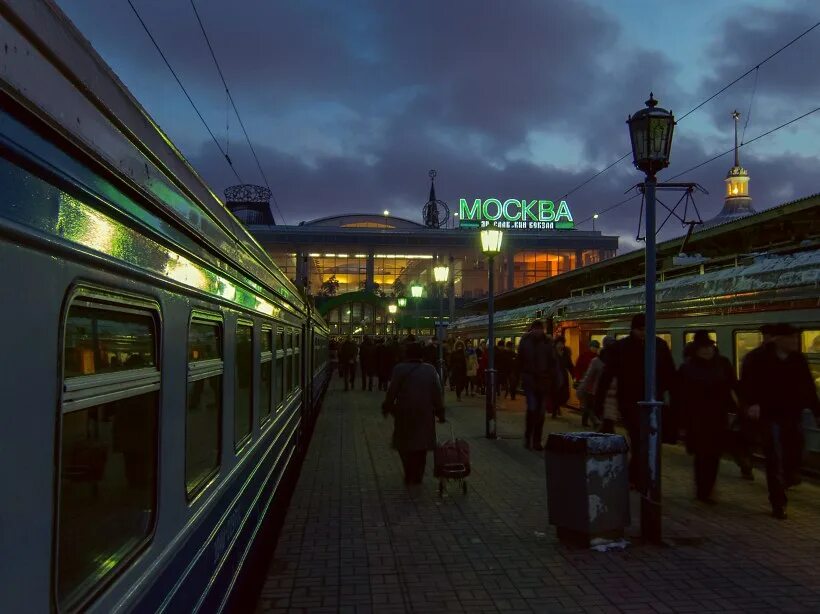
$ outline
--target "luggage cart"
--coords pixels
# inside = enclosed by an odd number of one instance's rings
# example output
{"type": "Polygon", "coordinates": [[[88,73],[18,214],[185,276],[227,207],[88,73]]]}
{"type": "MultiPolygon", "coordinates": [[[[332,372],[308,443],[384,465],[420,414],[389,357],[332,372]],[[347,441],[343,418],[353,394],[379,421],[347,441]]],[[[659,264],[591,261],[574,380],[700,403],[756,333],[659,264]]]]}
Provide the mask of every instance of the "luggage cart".
{"type": "Polygon", "coordinates": [[[471,470],[470,459],[470,446],[466,440],[456,438],[451,423],[450,427],[451,435],[449,440],[438,442],[434,454],[434,476],[439,479],[438,493],[441,497],[446,489],[446,482],[452,480],[459,481],[463,493],[466,494],[468,489],[466,479],[470,474],[471,470]]]}

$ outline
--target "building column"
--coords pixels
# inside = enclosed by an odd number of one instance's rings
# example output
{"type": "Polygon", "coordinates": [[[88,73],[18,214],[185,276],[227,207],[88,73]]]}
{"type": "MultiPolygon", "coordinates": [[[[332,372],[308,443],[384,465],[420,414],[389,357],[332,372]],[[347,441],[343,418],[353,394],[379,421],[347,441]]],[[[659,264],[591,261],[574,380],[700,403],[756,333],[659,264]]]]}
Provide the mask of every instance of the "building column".
{"type": "Polygon", "coordinates": [[[455,312],[454,279],[455,275],[454,262],[454,258],[452,254],[449,254],[449,260],[450,274],[448,282],[448,306],[449,322],[453,322],[455,317],[455,312]]]}
{"type": "Polygon", "coordinates": [[[505,259],[507,264],[506,285],[505,290],[510,291],[514,289],[514,284],[515,276],[514,260],[515,250],[509,239],[508,240],[505,252],[505,259]]]}
{"type": "Polygon", "coordinates": [[[374,280],[375,260],[373,248],[369,248],[367,257],[366,266],[366,271],[365,290],[371,293],[374,289],[374,280]]]}

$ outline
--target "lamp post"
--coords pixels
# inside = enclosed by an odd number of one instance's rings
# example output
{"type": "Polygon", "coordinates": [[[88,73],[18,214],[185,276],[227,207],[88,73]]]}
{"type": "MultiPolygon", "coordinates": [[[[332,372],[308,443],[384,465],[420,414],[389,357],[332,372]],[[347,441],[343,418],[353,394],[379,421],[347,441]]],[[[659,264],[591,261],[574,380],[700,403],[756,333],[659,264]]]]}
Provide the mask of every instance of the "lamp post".
{"type": "Polygon", "coordinates": [[[599,218],[599,214],[597,213],[595,213],[592,218],[592,227],[593,233],[595,230],[595,221],[599,218]]]}
{"type": "Polygon", "coordinates": [[[485,436],[489,439],[497,439],[496,424],[495,366],[494,361],[495,342],[494,337],[494,257],[500,253],[503,237],[502,230],[493,226],[489,226],[482,229],[480,233],[482,252],[488,259],[488,365],[486,372],[487,381],[485,407],[485,436]]]}
{"type": "Polygon", "coordinates": [[[414,299],[414,306],[416,325],[418,331],[419,309],[419,300],[421,299],[423,291],[423,286],[415,282],[410,288],[412,298],[414,299]]]}
{"type": "Polygon", "coordinates": [[[656,262],[656,173],[668,166],[675,121],[672,112],[656,106],[657,102],[651,93],[645,107],[628,118],[634,166],[645,173],[644,191],[646,202],[645,231],[645,278],[646,334],[644,345],[645,400],[641,404],[641,440],[645,461],[645,475],[641,482],[641,527],[643,537],[652,543],[660,543],[662,536],[661,501],[661,407],[664,403],[656,398],[656,306],[655,302],[656,262]]]}
{"type": "Polygon", "coordinates": [[[439,265],[434,268],[434,277],[439,289],[439,301],[437,334],[438,346],[438,363],[440,380],[442,385],[442,391],[444,388],[444,369],[443,346],[444,341],[443,328],[443,299],[445,291],[445,286],[449,278],[449,266],[445,265],[439,265]]]}

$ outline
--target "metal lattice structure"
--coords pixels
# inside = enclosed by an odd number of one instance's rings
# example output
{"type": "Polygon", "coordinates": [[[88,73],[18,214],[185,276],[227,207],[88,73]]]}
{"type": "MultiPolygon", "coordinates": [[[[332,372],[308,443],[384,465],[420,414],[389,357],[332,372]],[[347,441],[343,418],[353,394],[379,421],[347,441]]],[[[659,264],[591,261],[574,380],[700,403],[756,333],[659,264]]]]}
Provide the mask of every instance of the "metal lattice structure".
{"type": "Polygon", "coordinates": [[[433,168],[428,172],[431,182],[430,192],[427,203],[423,206],[423,221],[425,226],[429,228],[440,228],[446,225],[449,219],[450,213],[447,203],[436,198],[434,182],[437,173],[433,168]]]}
{"type": "Polygon", "coordinates": [[[251,184],[241,184],[227,187],[224,192],[227,207],[241,223],[248,225],[271,225],[275,224],[270,208],[271,190],[267,187],[251,184]]]}

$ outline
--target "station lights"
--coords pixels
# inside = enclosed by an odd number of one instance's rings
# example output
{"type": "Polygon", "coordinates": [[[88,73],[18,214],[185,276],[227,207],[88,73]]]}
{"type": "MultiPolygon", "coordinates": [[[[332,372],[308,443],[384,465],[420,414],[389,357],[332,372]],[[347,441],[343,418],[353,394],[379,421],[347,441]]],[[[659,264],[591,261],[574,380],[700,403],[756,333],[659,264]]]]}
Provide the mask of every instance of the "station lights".
{"type": "Polygon", "coordinates": [[[595,213],[592,217],[592,228],[594,232],[595,230],[595,223],[598,218],[599,218],[599,214],[597,213],[595,213]]]}
{"type": "Polygon", "coordinates": [[[503,231],[495,226],[487,226],[480,231],[480,235],[483,254],[491,259],[500,253],[503,239],[503,231]]]}
{"type": "Polygon", "coordinates": [[[383,212],[384,217],[385,216],[389,216],[390,213],[388,209],[387,211],[386,208],[383,212]]]}
{"type": "Polygon", "coordinates": [[[410,286],[411,295],[414,299],[418,299],[422,297],[423,291],[423,286],[418,284],[414,284],[410,286]]]}
{"type": "Polygon", "coordinates": [[[443,388],[444,376],[444,363],[443,350],[444,340],[443,303],[446,290],[446,285],[449,280],[450,267],[446,265],[440,264],[433,268],[435,282],[439,285],[439,297],[438,322],[436,329],[436,337],[438,341],[438,360],[439,376],[443,388]]]}
{"type": "Polygon", "coordinates": [[[391,315],[395,315],[396,314],[398,310],[398,306],[395,304],[393,304],[392,303],[388,305],[388,310],[391,315]]]}
{"type": "Polygon", "coordinates": [[[401,308],[405,308],[407,304],[407,298],[405,297],[399,297],[397,300],[398,307],[401,308]]]}
{"type": "Polygon", "coordinates": [[[496,386],[494,323],[494,257],[501,252],[503,237],[503,230],[494,226],[487,226],[480,231],[482,253],[487,257],[488,262],[488,363],[486,371],[487,387],[485,405],[485,436],[490,439],[497,439],[496,422],[496,396],[495,392],[496,386]]]}

